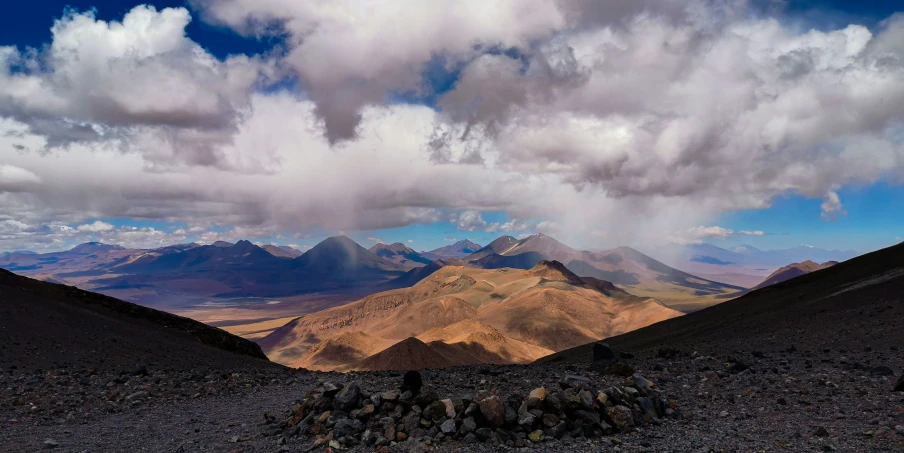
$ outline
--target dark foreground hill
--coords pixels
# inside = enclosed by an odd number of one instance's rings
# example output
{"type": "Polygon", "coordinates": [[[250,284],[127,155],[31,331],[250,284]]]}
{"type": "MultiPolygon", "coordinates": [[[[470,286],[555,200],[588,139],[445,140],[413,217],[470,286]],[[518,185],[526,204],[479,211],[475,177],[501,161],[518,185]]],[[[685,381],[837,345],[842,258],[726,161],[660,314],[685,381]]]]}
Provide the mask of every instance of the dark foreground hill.
{"type": "MultiPolygon", "coordinates": [[[[725,350],[755,348],[762,351],[796,348],[843,350],[887,347],[891,345],[904,345],[904,243],[858,257],[851,260],[754,291],[742,297],[678,318],[668,320],[622,335],[607,339],[607,343],[617,348],[635,351],[650,350],[663,347],[708,350],[715,348],[725,350]]],[[[553,361],[586,361],[591,359],[593,345],[585,345],[556,353],[539,361],[546,363],[553,361]]]]}
{"type": "Polygon", "coordinates": [[[257,344],[196,321],[67,286],[34,280],[0,269],[0,369],[21,368],[27,369],[52,368],[66,365],[104,370],[128,370],[143,366],[159,369],[185,370],[201,366],[228,369],[278,366],[269,362],[257,344]]]}

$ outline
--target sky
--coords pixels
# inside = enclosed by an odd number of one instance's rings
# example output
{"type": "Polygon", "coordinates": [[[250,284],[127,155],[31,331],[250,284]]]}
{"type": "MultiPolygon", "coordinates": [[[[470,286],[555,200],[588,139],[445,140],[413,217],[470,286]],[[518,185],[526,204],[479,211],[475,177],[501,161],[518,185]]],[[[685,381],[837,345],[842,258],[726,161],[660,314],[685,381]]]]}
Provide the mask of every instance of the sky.
{"type": "Polygon", "coordinates": [[[367,247],[377,242],[403,242],[417,250],[428,250],[467,238],[484,245],[504,233],[516,237],[542,232],[584,249],[706,242],[725,247],[746,244],[768,250],[803,245],[867,252],[902,241],[904,229],[904,8],[898,1],[786,0],[435,0],[298,2],[286,0],[196,0],[182,1],[46,0],[9,5],[0,20],[0,250],[58,251],[89,240],[140,247],[240,239],[308,248],[329,235],[346,234],[367,247]]]}

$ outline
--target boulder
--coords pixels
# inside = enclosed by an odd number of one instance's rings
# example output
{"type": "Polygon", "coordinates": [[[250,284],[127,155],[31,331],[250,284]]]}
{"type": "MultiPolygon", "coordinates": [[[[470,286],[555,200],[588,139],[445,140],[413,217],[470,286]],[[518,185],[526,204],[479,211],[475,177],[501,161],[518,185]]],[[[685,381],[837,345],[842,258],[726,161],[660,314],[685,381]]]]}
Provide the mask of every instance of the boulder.
{"type": "Polygon", "coordinates": [[[523,404],[519,410],[517,420],[518,424],[525,427],[530,427],[534,424],[536,420],[536,416],[528,410],[527,405],[523,404]]]}
{"type": "Polygon", "coordinates": [[[588,390],[582,390],[577,394],[580,400],[580,404],[582,408],[589,409],[593,409],[594,405],[594,398],[592,393],[588,390]]]}
{"type": "Polygon", "coordinates": [[[540,443],[544,441],[545,439],[545,434],[543,430],[536,430],[529,433],[528,436],[531,442],[536,443],[540,443]]]}
{"type": "MultiPolygon", "coordinates": [[[[446,405],[441,401],[433,401],[424,411],[424,415],[435,421],[438,421],[447,416],[446,414],[447,410],[446,405]]],[[[454,408],[453,411],[453,416],[447,418],[454,418],[454,408]]],[[[449,402],[451,406],[451,401],[449,401],[449,402]]]]}
{"type": "Polygon", "coordinates": [[[456,424],[453,419],[449,419],[444,422],[440,425],[440,429],[443,434],[450,435],[456,433],[456,424]]]}
{"type": "Polygon", "coordinates": [[[628,430],[634,426],[634,422],[632,412],[629,408],[621,405],[617,405],[606,409],[606,415],[615,427],[622,431],[628,430]]]}
{"type": "Polygon", "coordinates": [[[894,391],[904,392],[904,375],[902,375],[898,380],[894,388],[894,391]]]}
{"type": "Polygon", "coordinates": [[[555,438],[559,438],[566,432],[567,426],[564,421],[561,421],[554,426],[547,428],[545,432],[547,437],[555,438]]]}
{"type": "Polygon", "coordinates": [[[652,393],[652,389],[650,388],[648,380],[643,376],[639,374],[634,374],[631,379],[631,383],[638,391],[642,396],[647,396],[652,393]]]}
{"type": "Polygon", "coordinates": [[[505,422],[505,406],[499,398],[495,396],[482,399],[478,403],[480,411],[487,423],[496,428],[503,426],[505,422]]]}
{"type": "Polygon", "coordinates": [[[876,366],[871,369],[870,372],[873,376],[893,376],[894,373],[892,369],[887,366],[876,366]]]}
{"type": "Polygon", "coordinates": [[[547,394],[545,387],[541,387],[535,389],[531,391],[528,397],[528,405],[532,408],[537,407],[545,401],[547,394]]]}
{"type": "Polygon", "coordinates": [[[347,411],[354,409],[357,407],[361,393],[359,384],[355,382],[352,382],[339,391],[333,399],[333,406],[337,409],[347,411]]]}
{"type": "Polygon", "coordinates": [[[579,390],[590,386],[590,379],[586,377],[574,375],[567,375],[560,380],[560,385],[563,390],[571,388],[574,389],[579,390]]]}
{"type": "Polygon", "coordinates": [[[402,392],[410,391],[414,394],[419,393],[421,388],[423,384],[423,380],[420,372],[416,371],[409,371],[405,373],[403,379],[403,383],[401,387],[402,392]]]}
{"type": "Polygon", "coordinates": [[[445,409],[445,413],[446,417],[450,419],[454,419],[456,415],[455,405],[451,399],[444,399],[439,401],[444,405],[445,409]]]}
{"type": "Polygon", "coordinates": [[[327,397],[331,397],[338,393],[342,388],[341,384],[338,385],[331,382],[325,382],[322,387],[323,389],[323,395],[327,397]]]}
{"type": "Polygon", "coordinates": [[[459,432],[462,434],[466,434],[474,432],[477,428],[476,422],[473,417],[466,417],[462,422],[459,428],[459,432]]]}

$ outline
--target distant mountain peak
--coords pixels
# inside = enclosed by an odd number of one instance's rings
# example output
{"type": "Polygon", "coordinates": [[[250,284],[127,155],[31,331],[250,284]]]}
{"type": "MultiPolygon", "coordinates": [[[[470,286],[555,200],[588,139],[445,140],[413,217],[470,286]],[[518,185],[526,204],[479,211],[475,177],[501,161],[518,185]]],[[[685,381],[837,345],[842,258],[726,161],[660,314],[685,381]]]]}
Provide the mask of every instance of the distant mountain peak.
{"type": "Polygon", "coordinates": [[[422,252],[423,255],[431,259],[459,258],[463,258],[483,248],[482,246],[467,239],[457,241],[453,244],[435,249],[427,252],[422,252]]]}
{"type": "Polygon", "coordinates": [[[216,241],[210,245],[217,247],[231,247],[235,245],[235,244],[225,241],[216,241]]]}
{"type": "Polygon", "coordinates": [[[125,248],[119,245],[107,244],[99,242],[87,242],[78,245],[69,250],[70,252],[79,253],[92,253],[108,251],[119,250],[124,250],[125,248]]]}

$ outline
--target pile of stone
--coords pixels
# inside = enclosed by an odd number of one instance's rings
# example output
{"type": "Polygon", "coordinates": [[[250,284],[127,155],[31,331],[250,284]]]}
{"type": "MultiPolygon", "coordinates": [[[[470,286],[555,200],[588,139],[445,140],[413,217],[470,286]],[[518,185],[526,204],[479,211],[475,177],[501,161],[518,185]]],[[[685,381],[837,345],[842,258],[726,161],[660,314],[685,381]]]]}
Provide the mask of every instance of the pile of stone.
{"type": "Polygon", "coordinates": [[[509,395],[504,397],[485,391],[478,391],[471,398],[442,398],[429,387],[386,391],[367,395],[357,381],[344,385],[327,382],[309,390],[304,400],[294,403],[287,419],[270,425],[268,435],[277,436],[278,445],[295,436],[312,436],[315,444],[339,448],[366,445],[379,449],[399,442],[412,441],[433,445],[449,442],[473,443],[488,442],[515,447],[520,447],[559,439],[594,438],[629,431],[639,426],[660,423],[663,418],[678,417],[676,405],[661,394],[653,383],[636,373],[621,384],[598,390],[587,377],[568,375],[561,380],[557,389],[536,388],[527,395],[509,395]]]}

